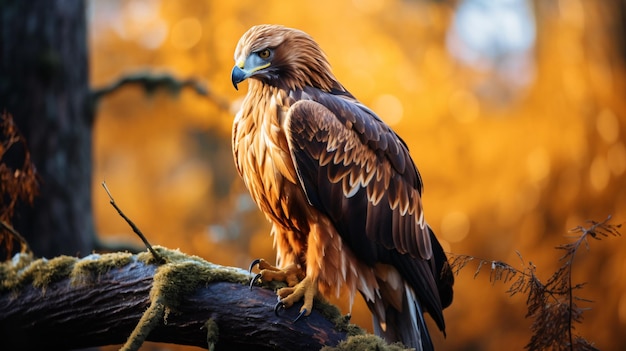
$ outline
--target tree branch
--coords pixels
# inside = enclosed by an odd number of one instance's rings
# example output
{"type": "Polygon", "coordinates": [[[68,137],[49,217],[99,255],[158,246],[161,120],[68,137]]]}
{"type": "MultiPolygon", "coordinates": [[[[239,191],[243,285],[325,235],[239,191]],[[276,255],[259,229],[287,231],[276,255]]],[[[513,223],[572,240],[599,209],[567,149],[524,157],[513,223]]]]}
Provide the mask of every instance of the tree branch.
{"type": "Polygon", "coordinates": [[[300,307],[294,306],[276,316],[273,310],[277,297],[272,290],[256,287],[250,290],[247,284],[250,277],[247,272],[240,269],[215,265],[196,257],[158,247],[154,247],[167,262],[158,266],[149,252],[136,255],[125,253],[93,255],[80,259],[62,256],[49,260],[43,259],[34,260],[30,255],[16,255],[13,260],[0,265],[0,338],[4,347],[12,350],[35,349],[67,349],[126,343],[123,349],[136,350],[144,340],[190,345],[220,350],[240,348],[262,350],[318,350],[325,345],[334,346],[351,334],[364,334],[361,329],[348,323],[348,317],[342,317],[336,308],[322,301],[316,301],[316,308],[310,316],[296,323],[292,323],[300,307]]]}
{"type": "Polygon", "coordinates": [[[205,85],[192,78],[181,80],[167,73],[136,72],[121,77],[117,80],[103,87],[93,89],[91,94],[92,104],[95,105],[103,97],[116,91],[122,87],[128,85],[137,85],[144,88],[147,94],[151,94],[159,88],[165,89],[171,93],[176,95],[184,88],[190,88],[198,94],[205,97],[214,103],[220,109],[224,111],[229,111],[230,107],[230,103],[228,100],[214,92],[205,85]]]}

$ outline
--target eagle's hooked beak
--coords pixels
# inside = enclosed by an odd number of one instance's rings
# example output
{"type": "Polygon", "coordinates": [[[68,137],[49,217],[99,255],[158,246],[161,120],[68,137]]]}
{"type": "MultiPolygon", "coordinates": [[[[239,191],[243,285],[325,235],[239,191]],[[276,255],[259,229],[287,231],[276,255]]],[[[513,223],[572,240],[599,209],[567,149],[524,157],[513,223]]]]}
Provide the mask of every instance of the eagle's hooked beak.
{"type": "Polygon", "coordinates": [[[256,54],[251,54],[244,60],[239,60],[233,68],[231,72],[231,80],[234,86],[238,91],[238,83],[240,83],[246,79],[254,75],[259,71],[263,70],[272,64],[266,60],[261,58],[256,54]]]}
{"type": "Polygon", "coordinates": [[[238,84],[248,78],[250,74],[243,69],[238,66],[240,65],[235,65],[232,70],[231,75],[231,79],[232,83],[236,90],[238,90],[238,84]]]}

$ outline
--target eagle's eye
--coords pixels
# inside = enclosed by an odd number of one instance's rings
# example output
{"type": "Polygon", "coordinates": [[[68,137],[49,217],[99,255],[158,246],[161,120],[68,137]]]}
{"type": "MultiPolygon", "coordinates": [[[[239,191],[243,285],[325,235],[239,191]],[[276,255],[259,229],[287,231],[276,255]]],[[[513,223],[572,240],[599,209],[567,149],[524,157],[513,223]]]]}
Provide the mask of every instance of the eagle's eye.
{"type": "Polygon", "coordinates": [[[267,49],[267,48],[258,52],[258,56],[262,59],[268,59],[270,57],[271,53],[270,49],[267,49]]]}

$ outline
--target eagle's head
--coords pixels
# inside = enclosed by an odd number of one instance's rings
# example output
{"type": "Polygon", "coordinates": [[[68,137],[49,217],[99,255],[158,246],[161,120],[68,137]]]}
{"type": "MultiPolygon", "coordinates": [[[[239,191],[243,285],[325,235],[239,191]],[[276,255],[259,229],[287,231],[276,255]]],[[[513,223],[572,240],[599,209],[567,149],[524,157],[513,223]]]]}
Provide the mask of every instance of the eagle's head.
{"type": "Polygon", "coordinates": [[[302,31],[278,25],[259,25],[251,28],[242,36],[237,45],[234,56],[235,64],[231,73],[231,79],[236,90],[239,83],[249,78],[255,79],[266,84],[289,90],[301,89],[308,85],[328,92],[339,85],[332,73],[325,55],[317,43],[307,34],[302,31]]]}

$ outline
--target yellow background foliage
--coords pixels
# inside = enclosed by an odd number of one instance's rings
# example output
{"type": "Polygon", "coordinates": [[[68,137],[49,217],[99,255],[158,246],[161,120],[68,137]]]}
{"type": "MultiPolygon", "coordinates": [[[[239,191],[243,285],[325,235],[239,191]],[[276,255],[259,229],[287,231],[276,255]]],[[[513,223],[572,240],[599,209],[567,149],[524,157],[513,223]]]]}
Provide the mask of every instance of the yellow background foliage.
{"type": "MultiPolygon", "coordinates": [[[[626,113],[624,57],[617,48],[609,6],[599,1],[567,0],[529,3],[536,37],[530,49],[514,57],[524,64],[503,67],[484,59],[468,63],[452,52],[454,21],[463,2],[382,0],[250,1],[141,0],[90,1],[89,12],[91,82],[94,88],[109,84],[125,74],[143,72],[196,79],[210,90],[207,98],[185,88],[177,96],[161,89],[148,94],[138,87],[127,86],[100,100],[95,127],[93,191],[96,223],[100,235],[110,240],[134,240],[132,232],[111,208],[100,184],[104,179],[125,212],[155,244],[181,249],[219,264],[246,267],[254,257],[274,258],[268,224],[249,197],[235,170],[230,149],[230,128],[236,107],[247,91],[245,82],[236,92],[230,82],[234,48],[240,36],[253,24],[277,23],[302,29],[312,35],[324,49],[339,80],[361,101],[372,108],[404,138],[424,179],[426,218],[440,238],[446,251],[504,261],[523,269],[516,251],[538,267],[539,276],[546,280],[559,264],[554,246],[568,241],[567,231],[589,219],[601,220],[612,214],[616,223],[626,219],[626,113]]],[[[465,268],[456,279],[454,304],[445,311],[448,338],[444,339],[431,323],[432,334],[440,350],[489,350],[522,349],[530,337],[530,320],[525,319],[525,297],[518,295],[509,298],[506,285],[488,283],[488,272],[473,279],[473,268],[465,268]]],[[[574,282],[589,282],[579,294],[593,301],[577,331],[604,351],[626,349],[626,245],[623,238],[592,242],[589,253],[583,249],[574,264],[574,282]]],[[[361,300],[352,309],[354,322],[371,330],[370,314],[361,300]]],[[[346,299],[337,299],[347,314],[346,299]]]]}

